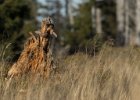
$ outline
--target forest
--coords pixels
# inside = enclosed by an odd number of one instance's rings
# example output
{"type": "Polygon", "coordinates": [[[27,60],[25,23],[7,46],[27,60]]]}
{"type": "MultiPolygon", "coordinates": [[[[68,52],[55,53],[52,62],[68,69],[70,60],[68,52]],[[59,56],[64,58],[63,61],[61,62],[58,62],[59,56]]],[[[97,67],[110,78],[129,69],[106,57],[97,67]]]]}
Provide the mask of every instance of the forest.
{"type": "Polygon", "coordinates": [[[140,0],[0,0],[0,100],[72,100],[140,100],[140,61],[139,63],[140,55],[140,0]],[[47,65],[51,67],[42,70],[47,70],[47,78],[45,79],[40,75],[44,75],[41,68],[47,65]],[[35,70],[39,70],[39,74],[31,75],[35,70]],[[22,75],[16,75],[20,73],[25,73],[22,75]],[[40,34],[47,34],[47,36],[42,35],[40,34]],[[28,69],[32,72],[27,72],[28,69]],[[46,31],[42,29],[46,28],[46,31]],[[19,70],[14,68],[19,68],[19,70]]]}

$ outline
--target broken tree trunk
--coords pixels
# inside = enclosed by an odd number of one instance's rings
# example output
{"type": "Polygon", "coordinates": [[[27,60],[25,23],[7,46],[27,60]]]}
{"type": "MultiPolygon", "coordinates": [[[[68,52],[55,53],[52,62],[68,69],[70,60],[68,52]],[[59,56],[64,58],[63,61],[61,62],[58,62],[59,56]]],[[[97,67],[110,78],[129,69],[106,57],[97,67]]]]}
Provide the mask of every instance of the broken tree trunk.
{"type": "Polygon", "coordinates": [[[50,36],[53,35],[56,37],[58,37],[57,36],[53,30],[54,25],[53,25],[51,20],[50,17],[43,19],[42,22],[41,30],[40,31],[36,31],[33,33],[30,32],[31,37],[28,39],[24,46],[24,49],[16,63],[15,62],[10,70],[9,69],[8,76],[11,76],[22,75],[26,73],[30,73],[34,75],[38,74],[47,77],[49,76],[50,72],[53,68],[54,67],[53,63],[53,59],[50,47],[50,36]]]}

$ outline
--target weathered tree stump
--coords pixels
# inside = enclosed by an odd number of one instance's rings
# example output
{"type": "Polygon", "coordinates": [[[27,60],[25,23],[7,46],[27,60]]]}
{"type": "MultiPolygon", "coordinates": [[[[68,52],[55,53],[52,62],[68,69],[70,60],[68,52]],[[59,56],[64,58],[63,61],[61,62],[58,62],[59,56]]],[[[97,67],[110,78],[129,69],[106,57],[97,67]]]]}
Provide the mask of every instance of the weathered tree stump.
{"type": "Polygon", "coordinates": [[[53,60],[52,53],[50,47],[50,36],[53,35],[56,37],[57,37],[57,35],[54,31],[53,28],[54,26],[50,17],[49,17],[42,20],[41,30],[37,31],[36,31],[33,33],[30,32],[31,37],[28,39],[24,46],[24,49],[21,54],[18,60],[12,66],[8,73],[8,76],[13,76],[22,75],[26,73],[30,73],[34,75],[35,74],[44,75],[42,76],[48,77],[50,73],[50,72],[53,68],[53,60]]]}

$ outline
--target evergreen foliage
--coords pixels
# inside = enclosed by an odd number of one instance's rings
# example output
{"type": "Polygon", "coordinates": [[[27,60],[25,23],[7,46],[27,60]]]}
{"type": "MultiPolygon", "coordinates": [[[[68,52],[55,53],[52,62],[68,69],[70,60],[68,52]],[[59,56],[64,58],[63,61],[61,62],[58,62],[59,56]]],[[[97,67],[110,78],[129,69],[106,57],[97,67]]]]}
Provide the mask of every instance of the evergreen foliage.
{"type": "MultiPolygon", "coordinates": [[[[72,54],[76,50],[78,49],[83,51],[83,50],[87,49],[88,51],[92,50],[91,51],[96,48],[98,50],[102,44],[110,39],[115,39],[116,35],[116,30],[117,26],[116,19],[116,12],[115,1],[113,0],[106,1],[104,0],[99,0],[101,1],[95,0],[88,0],[90,1],[83,0],[84,2],[80,4],[78,9],[75,10],[76,14],[74,18],[74,25],[72,26],[72,30],[74,31],[69,32],[66,35],[66,43],[69,43],[71,46],[71,50],[72,54]],[[91,13],[91,8],[93,7],[102,9],[101,10],[101,22],[102,28],[103,34],[102,32],[102,37],[99,37],[97,33],[96,32],[96,28],[94,29],[92,25],[92,18],[93,20],[91,13]]],[[[96,20],[95,18],[94,20],[96,20]]]]}
{"type": "Polygon", "coordinates": [[[30,19],[35,19],[33,18],[35,18],[32,13],[33,1],[29,0],[1,0],[4,2],[0,2],[0,24],[1,22],[0,27],[0,39],[2,43],[1,44],[1,45],[5,45],[5,43],[9,43],[10,42],[12,43],[11,48],[8,49],[11,51],[13,51],[14,55],[20,53],[21,47],[24,47],[20,44],[24,41],[23,40],[27,33],[23,33],[26,32],[30,29],[30,30],[33,29],[33,25],[30,23],[34,22],[30,19]],[[31,20],[32,21],[28,21],[30,20],[31,20]]]}

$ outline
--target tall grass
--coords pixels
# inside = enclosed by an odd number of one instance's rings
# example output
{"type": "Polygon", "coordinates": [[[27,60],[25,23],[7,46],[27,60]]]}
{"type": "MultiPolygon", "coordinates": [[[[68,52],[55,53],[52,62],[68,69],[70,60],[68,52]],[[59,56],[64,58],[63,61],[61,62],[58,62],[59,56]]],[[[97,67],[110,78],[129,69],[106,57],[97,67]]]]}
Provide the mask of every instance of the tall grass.
{"type": "Polygon", "coordinates": [[[61,59],[59,59],[57,64],[57,68],[47,80],[41,79],[43,78],[38,77],[34,79],[27,77],[28,75],[21,77],[23,78],[17,79],[12,79],[12,81],[8,89],[5,90],[7,80],[1,76],[0,81],[0,100],[139,100],[140,98],[140,60],[140,55],[139,48],[115,48],[105,47],[94,57],[80,53],[61,59]]]}

